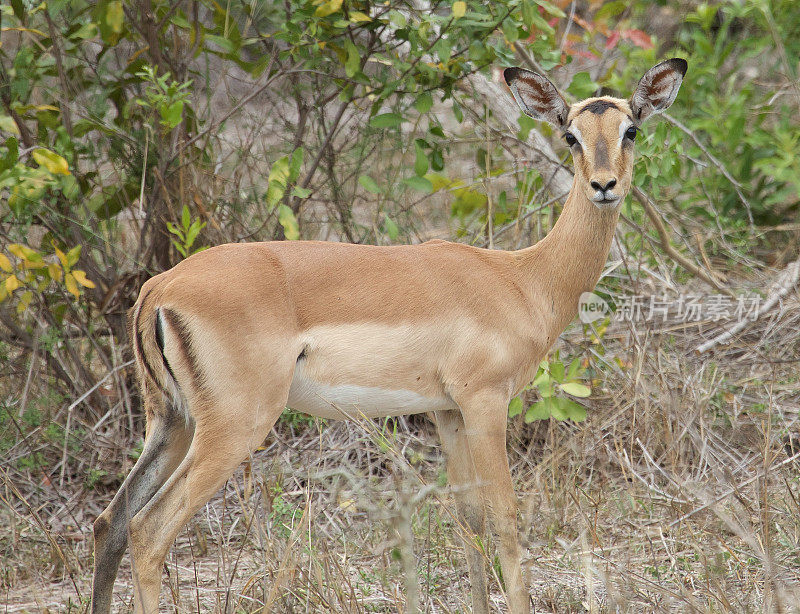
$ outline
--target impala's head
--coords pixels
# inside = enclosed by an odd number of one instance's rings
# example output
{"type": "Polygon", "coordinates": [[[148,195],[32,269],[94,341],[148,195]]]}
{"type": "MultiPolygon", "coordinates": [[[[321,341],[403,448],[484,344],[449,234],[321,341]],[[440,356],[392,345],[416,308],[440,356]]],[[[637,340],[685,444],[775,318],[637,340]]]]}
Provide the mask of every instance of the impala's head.
{"type": "Polygon", "coordinates": [[[687,67],[687,61],[675,58],[663,62],[650,69],[640,80],[630,100],[608,97],[590,98],[569,106],[555,87],[546,77],[524,69],[510,68],[505,70],[504,77],[518,104],[524,112],[535,119],[549,122],[560,131],[574,158],[576,175],[576,185],[600,209],[617,207],[630,187],[632,175],[634,142],[638,128],[649,116],[666,110],[674,102],[687,67]]]}

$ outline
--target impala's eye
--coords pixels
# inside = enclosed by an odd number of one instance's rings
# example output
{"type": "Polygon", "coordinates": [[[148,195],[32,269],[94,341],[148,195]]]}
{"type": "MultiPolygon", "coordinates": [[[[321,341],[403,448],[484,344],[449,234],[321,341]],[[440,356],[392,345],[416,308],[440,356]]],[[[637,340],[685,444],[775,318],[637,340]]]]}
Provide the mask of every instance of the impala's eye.
{"type": "Polygon", "coordinates": [[[631,125],[625,132],[625,136],[631,140],[634,141],[637,133],[637,130],[635,126],[631,125]]]}
{"type": "Polygon", "coordinates": [[[577,143],[577,140],[575,136],[569,132],[565,132],[564,137],[565,141],[568,146],[571,147],[577,143]]]}

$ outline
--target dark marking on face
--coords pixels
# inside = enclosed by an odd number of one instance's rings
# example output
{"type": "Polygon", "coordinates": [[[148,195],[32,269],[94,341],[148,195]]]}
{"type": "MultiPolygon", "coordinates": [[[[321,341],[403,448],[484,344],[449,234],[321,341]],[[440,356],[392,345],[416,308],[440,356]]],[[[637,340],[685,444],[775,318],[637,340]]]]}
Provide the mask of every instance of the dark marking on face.
{"type": "Polygon", "coordinates": [[[619,107],[614,103],[610,101],[604,100],[595,100],[588,104],[583,107],[579,112],[579,114],[587,111],[599,115],[603,114],[606,110],[610,109],[614,109],[619,110],[619,107]]]}
{"type": "Polygon", "coordinates": [[[596,170],[604,169],[608,169],[610,165],[609,153],[606,139],[601,136],[597,141],[595,149],[595,156],[594,165],[596,170]]]}

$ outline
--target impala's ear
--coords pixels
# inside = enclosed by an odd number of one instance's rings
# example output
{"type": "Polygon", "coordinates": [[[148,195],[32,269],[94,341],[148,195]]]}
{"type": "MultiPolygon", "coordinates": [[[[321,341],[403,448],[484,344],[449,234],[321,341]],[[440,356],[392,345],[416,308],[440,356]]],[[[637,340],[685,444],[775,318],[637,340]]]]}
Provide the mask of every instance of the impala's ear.
{"type": "Polygon", "coordinates": [[[673,58],[660,63],[648,70],[640,80],[630,100],[630,105],[636,122],[641,123],[651,115],[666,110],[674,101],[677,95],[684,76],[688,67],[686,60],[679,58],[673,58]]]}
{"type": "Polygon", "coordinates": [[[504,72],[504,77],[517,103],[524,112],[535,119],[546,121],[558,127],[562,127],[566,124],[569,108],[564,99],[553,84],[546,78],[534,72],[519,68],[507,68],[504,72]]]}

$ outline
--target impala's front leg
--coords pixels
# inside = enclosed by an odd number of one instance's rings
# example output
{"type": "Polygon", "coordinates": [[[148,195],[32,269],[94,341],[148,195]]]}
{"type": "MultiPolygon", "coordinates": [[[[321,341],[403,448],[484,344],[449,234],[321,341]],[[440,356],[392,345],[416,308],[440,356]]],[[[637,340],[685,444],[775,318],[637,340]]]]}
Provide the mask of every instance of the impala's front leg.
{"type": "Polygon", "coordinates": [[[513,614],[527,614],[531,611],[529,594],[521,570],[517,523],[517,502],[512,482],[506,450],[506,438],[508,395],[493,391],[482,391],[459,401],[465,425],[467,441],[474,465],[477,480],[489,509],[492,526],[498,540],[497,547],[506,588],[509,612],[513,614]]]}

